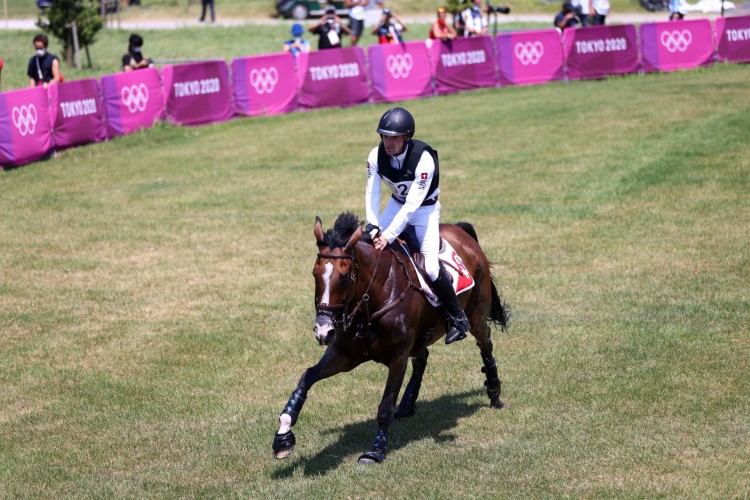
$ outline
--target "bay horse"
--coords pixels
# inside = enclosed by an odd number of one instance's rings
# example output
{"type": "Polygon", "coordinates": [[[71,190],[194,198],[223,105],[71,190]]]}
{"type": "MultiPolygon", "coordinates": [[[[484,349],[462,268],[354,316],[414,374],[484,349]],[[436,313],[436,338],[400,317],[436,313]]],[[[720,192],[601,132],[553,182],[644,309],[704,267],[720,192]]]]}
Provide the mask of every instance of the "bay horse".
{"type": "MultiPolygon", "coordinates": [[[[428,347],[446,334],[446,320],[442,309],[432,306],[419,286],[416,271],[406,255],[395,250],[392,245],[381,251],[375,249],[370,238],[355,215],[346,212],[339,215],[332,229],[324,233],[320,218],[316,217],[313,229],[319,251],[314,266],[316,316],[314,330],[316,340],[327,347],[319,362],[304,372],[279,418],[280,426],[274,437],[272,448],[276,458],[285,458],[292,453],[296,440],[291,428],[295,424],[311,387],[318,381],[352,369],[367,361],[376,361],[389,367],[384,393],[377,412],[378,430],[372,448],[358,458],[360,463],[381,463],[385,458],[389,428],[393,420],[414,415],[416,402],[429,355],[428,347]],[[394,409],[411,356],[413,371],[398,408],[394,409]]],[[[440,233],[453,247],[474,279],[475,286],[458,297],[471,323],[470,331],[479,347],[486,379],[485,384],[491,408],[503,408],[500,398],[501,384],[493,352],[490,323],[505,329],[509,323],[509,308],[500,298],[490,271],[490,264],[479,244],[473,226],[467,222],[454,225],[440,224],[440,233]]]]}

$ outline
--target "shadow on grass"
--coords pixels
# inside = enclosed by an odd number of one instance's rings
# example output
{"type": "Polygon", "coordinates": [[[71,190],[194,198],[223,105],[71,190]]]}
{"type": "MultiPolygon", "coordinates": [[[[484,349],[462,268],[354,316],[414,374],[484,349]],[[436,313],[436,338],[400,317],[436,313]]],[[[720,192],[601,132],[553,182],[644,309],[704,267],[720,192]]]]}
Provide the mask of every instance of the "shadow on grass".
{"type": "MultiPolygon", "coordinates": [[[[489,405],[470,401],[476,397],[477,391],[467,391],[456,395],[446,395],[431,401],[418,400],[415,415],[408,419],[395,421],[389,430],[388,457],[404,446],[425,439],[432,439],[439,443],[455,441],[455,436],[447,432],[456,427],[459,419],[473,414],[479,409],[489,405]]],[[[325,433],[338,435],[338,439],[312,456],[296,458],[294,454],[289,458],[290,462],[272,474],[272,479],[285,479],[293,476],[294,472],[301,467],[305,476],[322,475],[334,469],[355,453],[360,454],[370,449],[377,430],[377,423],[373,419],[333,429],[325,433]]],[[[297,434],[297,440],[304,440],[304,435],[297,434]]]]}

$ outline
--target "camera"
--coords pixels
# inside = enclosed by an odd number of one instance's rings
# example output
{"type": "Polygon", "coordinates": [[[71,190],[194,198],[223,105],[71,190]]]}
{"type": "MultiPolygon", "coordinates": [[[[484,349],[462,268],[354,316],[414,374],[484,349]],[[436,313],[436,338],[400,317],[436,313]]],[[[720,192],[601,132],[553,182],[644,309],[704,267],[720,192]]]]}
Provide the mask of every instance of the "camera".
{"type": "Polygon", "coordinates": [[[493,6],[488,3],[487,5],[487,9],[488,13],[495,13],[506,14],[506,15],[510,13],[510,8],[506,6],[493,6]]]}

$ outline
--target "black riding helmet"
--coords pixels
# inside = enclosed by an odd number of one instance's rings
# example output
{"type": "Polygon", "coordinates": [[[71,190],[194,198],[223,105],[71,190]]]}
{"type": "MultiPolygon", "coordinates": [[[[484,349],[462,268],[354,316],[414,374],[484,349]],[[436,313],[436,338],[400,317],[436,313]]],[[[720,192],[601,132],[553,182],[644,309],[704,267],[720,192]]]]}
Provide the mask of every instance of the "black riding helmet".
{"type": "Polygon", "coordinates": [[[415,134],[415,121],[412,115],[406,109],[399,107],[388,109],[381,117],[376,132],[382,136],[397,136],[406,135],[409,140],[415,134]]]}

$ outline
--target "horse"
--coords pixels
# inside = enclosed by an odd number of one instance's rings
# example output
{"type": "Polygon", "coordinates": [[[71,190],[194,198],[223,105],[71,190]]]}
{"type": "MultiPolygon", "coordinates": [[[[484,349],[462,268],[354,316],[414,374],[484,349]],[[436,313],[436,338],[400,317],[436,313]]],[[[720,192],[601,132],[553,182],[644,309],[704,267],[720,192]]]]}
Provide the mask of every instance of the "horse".
{"type": "MultiPolygon", "coordinates": [[[[318,381],[353,369],[366,361],[375,361],[388,366],[388,375],[382,399],[377,410],[378,431],[371,449],[359,457],[359,463],[380,463],[385,459],[389,428],[394,420],[413,416],[429,353],[428,348],[446,333],[446,318],[441,309],[431,305],[418,283],[417,271],[404,253],[396,251],[392,244],[382,251],[374,248],[370,237],[354,214],[345,211],[339,215],[332,229],[324,233],[320,217],[315,218],[314,230],[318,251],[314,267],[316,317],[313,331],[319,344],[328,346],[320,360],[304,372],[279,418],[279,430],[275,433],[272,447],[275,459],[287,458],[292,452],[297,441],[291,429],[296,423],[311,387],[318,381]],[[404,380],[410,357],[412,361],[412,374],[397,409],[395,405],[404,380]]],[[[472,224],[461,222],[454,225],[440,224],[440,236],[450,243],[475,281],[475,286],[458,297],[470,321],[470,331],[479,347],[486,379],[484,383],[491,408],[502,408],[504,403],[500,400],[501,382],[493,352],[490,324],[506,329],[509,325],[510,310],[500,297],[490,271],[490,264],[478,241],[472,224]]]]}

